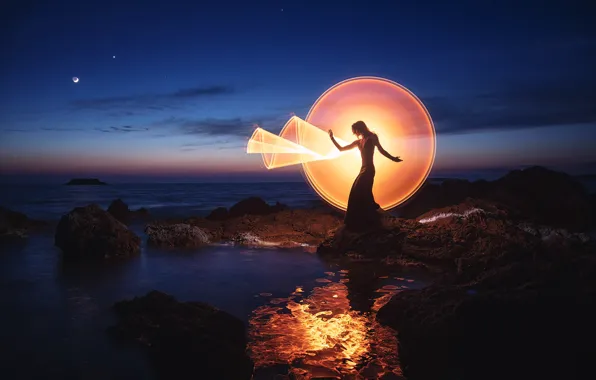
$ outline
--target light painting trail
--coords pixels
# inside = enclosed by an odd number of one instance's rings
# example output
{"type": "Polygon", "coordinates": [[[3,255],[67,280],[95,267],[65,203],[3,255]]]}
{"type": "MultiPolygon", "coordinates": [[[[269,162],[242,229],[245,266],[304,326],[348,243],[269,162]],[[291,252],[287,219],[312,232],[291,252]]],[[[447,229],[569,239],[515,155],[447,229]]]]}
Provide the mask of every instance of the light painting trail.
{"type": "Polygon", "coordinates": [[[340,82],[321,95],[311,108],[305,120],[294,116],[287,122],[278,136],[257,127],[248,143],[247,153],[261,153],[266,168],[271,169],[300,164],[307,181],[322,198],[335,207],[345,210],[351,186],[360,169],[360,152],[356,149],[339,153],[329,138],[327,130],[332,129],[340,145],[347,145],[355,139],[351,131],[351,125],[358,120],[364,121],[379,137],[380,142],[387,151],[403,159],[399,166],[379,155],[375,157],[376,174],[373,190],[377,202],[383,209],[388,210],[404,202],[418,190],[427,178],[434,162],[436,147],[436,135],[432,120],[426,108],[414,94],[404,87],[392,81],[376,77],[357,77],[340,82]]]}

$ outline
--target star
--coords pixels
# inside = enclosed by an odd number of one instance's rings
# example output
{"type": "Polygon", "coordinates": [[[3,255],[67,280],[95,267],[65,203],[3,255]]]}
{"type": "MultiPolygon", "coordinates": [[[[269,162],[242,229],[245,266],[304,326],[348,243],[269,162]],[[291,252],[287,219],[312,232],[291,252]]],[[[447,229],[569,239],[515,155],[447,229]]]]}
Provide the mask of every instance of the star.
{"type": "Polygon", "coordinates": [[[111,58],[115,59],[117,57],[115,55],[111,58]]]}

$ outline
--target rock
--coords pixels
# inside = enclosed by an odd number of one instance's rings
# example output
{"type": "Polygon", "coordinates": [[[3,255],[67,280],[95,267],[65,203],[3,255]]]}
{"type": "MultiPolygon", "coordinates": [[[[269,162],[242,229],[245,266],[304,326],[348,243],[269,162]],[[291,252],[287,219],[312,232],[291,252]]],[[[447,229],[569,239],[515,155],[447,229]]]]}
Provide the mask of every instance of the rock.
{"type": "Polygon", "coordinates": [[[206,217],[206,219],[216,221],[220,221],[228,219],[229,215],[228,210],[224,207],[219,207],[215,209],[206,217]]]}
{"type": "Polygon", "coordinates": [[[10,210],[6,208],[0,206],[0,240],[8,240],[16,238],[26,238],[26,231],[28,227],[29,223],[27,216],[21,213],[10,210]]]}
{"type": "Polygon", "coordinates": [[[65,184],[68,185],[107,185],[106,183],[99,180],[100,179],[92,178],[74,178],[65,184]]]}
{"type": "Polygon", "coordinates": [[[567,174],[550,170],[540,167],[534,167],[523,170],[513,171],[493,183],[488,194],[488,198],[507,205],[511,208],[519,211],[521,215],[525,216],[537,223],[576,230],[586,229],[594,223],[594,218],[590,208],[590,198],[584,187],[577,181],[567,174]]]}
{"type": "Polygon", "coordinates": [[[117,219],[123,223],[126,224],[130,222],[131,215],[131,211],[129,209],[128,205],[120,199],[115,199],[117,200],[112,201],[107,211],[117,219]]]}
{"type": "Polygon", "coordinates": [[[148,225],[145,230],[145,232],[148,236],[148,244],[159,247],[180,248],[194,248],[203,246],[209,243],[210,239],[209,235],[200,228],[187,224],[178,224],[148,225]]]}
{"type": "Polygon", "coordinates": [[[27,234],[30,230],[45,226],[45,222],[30,219],[24,214],[19,212],[13,211],[7,208],[0,206],[0,240],[6,240],[23,239],[27,238],[27,234]]]}
{"type": "Polygon", "coordinates": [[[246,353],[246,336],[244,323],[236,317],[204,303],[196,302],[179,302],[173,297],[157,291],[151,291],[147,295],[116,303],[114,309],[119,318],[118,324],[110,329],[111,333],[120,338],[134,340],[145,346],[160,378],[169,379],[194,379],[198,378],[215,379],[251,379],[253,366],[246,353]]]}
{"type": "Polygon", "coordinates": [[[404,291],[394,296],[377,314],[377,320],[399,331],[398,335],[400,356],[405,376],[410,380],[437,378],[472,379],[493,379],[547,379],[580,378],[591,369],[591,359],[596,353],[593,342],[596,337],[596,328],[593,322],[596,317],[593,301],[596,294],[596,257],[592,248],[568,250],[562,254],[533,260],[510,260],[509,264],[488,268],[469,281],[441,281],[425,289],[404,291]]]}
{"type": "Polygon", "coordinates": [[[254,246],[258,246],[262,243],[261,239],[257,236],[250,232],[244,232],[236,235],[232,238],[232,241],[236,244],[241,245],[254,246]]]}
{"type": "Polygon", "coordinates": [[[395,257],[412,259],[428,265],[442,268],[443,273],[434,284],[424,289],[403,291],[394,296],[378,313],[377,319],[398,331],[399,349],[405,377],[410,380],[436,378],[476,379],[480,377],[485,379],[517,378],[522,379],[533,378],[548,379],[577,378],[576,368],[589,366],[589,360],[579,359],[593,357],[595,352],[590,343],[596,337],[593,322],[596,312],[591,310],[592,301],[596,295],[596,246],[589,235],[527,222],[519,223],[511,214],[513,207],[489,200],[467,199],[460,204],[430,211],[420,216],[417,221],[400,219],[386,229],[363,235],[346,237],[342,234],[328,240],[321,248],[333,252],[339,248],[345,250],[349,248],[368,257],[377,257],[391,252],[395,257]],[[558,362],[555,369],[543,363],[558,362]]]}
{"type": "Polygon", "coordinates": [[[238,218],[227,219],[223,224],[222,240],[236,240],[239,234],[249,233],[263,242],[275,242],[282,246],[295,246],[300,244],[317,245],[342,224],[342,217],[327,210],[287,210],[265,215],[248,215],[238,218]]]}
{"type": "Polygon", "coordinates": [[[150,215],[149,209],[142,207],[135,211],[134,210],[134,215],[139,217],[142,218],[148,218],[150,215]]]}
{"type": "Polygon", "coordinates": [[[469,199],[462,204],[432,211],[421,216],[419,221],[404,219],[396,219],[383,228],[362,234],[353,234],[339,228],[336,234],[326,239],[318,248],[319,254],[343,256],[350,252],[354,252],[366,258],[383,259],[391,258],[391,261],[415,260],[433,269],[441,268],[445,273],[456,273],[460,276],[473,276],[487,268],[506,263],[513,258],[531,258],[538,252],[547,248],[539,237],[519,228],[518,224],[508,218],[507,209],[493,202],[469,199]]]}
{"type": "Polygon", "coordinates": [[[230,208],[229,213],[229,217],[240,217],[246,215],[265,215],[282,211],[288,207],[277,202],[275,206],[271,206],[262,199],[258,197],[250,197],[237,203],[230,208]]]}
{"type": "Polygon", "coordinates": [[[481,181],[471,182],[463,180],[446,180],[441,185],[425,184],[415,196],[397,210],[402,218],[417,218],[430,210],[458,204],[471,197],[496,202],[507,207],[511,218],[531,221],[535,223],[574,230],[587,230],[596,223],[593,210],[594,204],[590,196],[582,185],[569,175],[540,167],[533,167],[523,170],[516,170],[495,181],[481,181]]]}
{"type": "Polygon", "coordinates": [[[63,251],[65,258],[76,258],[87,257],[91,258],[108,257],[118,257],[129,256],[140,252],[140,238],[133,233],[128,228],[109,213],[103,210],[96,204],[83,207],[77,207],[61,218],[55,232],[55,245],[63,251]]]}
{"type": "Polygon", "coordinates": [[[423,186],[415,195],[402,206],[398,208],[399,215],[404,218],[415,218],[431,210],[457,204],[461,202],[467,198],[472,196],[472,185],[469,181],[457,179],[450,179],[444,181],[439,185],[432,184],[427,182],[423,186]]]}
{"type": "MultiPolygon", "coordinates": [[[[263,215],[245,215],[238,217],[229,217],[223,220],[215,220],[211,218],[191,218],[170,220],[161,222],[162,225],[183,223],[200,228],[209,234],[211,242],[220,240],[234,242],[241,244],[251,242],[261,245],[285,247],[306,246],[315,246],[319,244],[342,224],[342,215],[328,208],[319,208],[306,210],[285,210],[273,212],[263,215]],[[245,237],[253,235],[249,239],[245,237]]],[[[275,210],[282,209],[286,206],[271,206],[275,210]]]]}

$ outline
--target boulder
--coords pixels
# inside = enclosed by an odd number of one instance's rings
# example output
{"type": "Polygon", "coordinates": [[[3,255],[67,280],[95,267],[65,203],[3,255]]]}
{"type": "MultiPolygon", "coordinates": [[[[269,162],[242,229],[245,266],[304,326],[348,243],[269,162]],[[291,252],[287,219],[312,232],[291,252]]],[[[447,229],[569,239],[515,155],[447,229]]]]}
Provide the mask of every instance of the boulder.
{"type": "Polygon", "coordinates": [[[344,256],[355,253],[369,259],[390,259],[394,262],[408,261],[414,260],[432,269],[436,269],[463,277],[472,278],[487,269],[506,264],[514,260],[534,260],[537,256],[550,254],[560,249],[571,250],[593,241],[589,234],[572,232],[527,222],[520,223],[510,218],[508,208],[498,203],[482,200],[468,199],[460,204],[431,211],[420,216],[418,220],[404,219],[387,220],[384,227],[364,233],[352,233],[341,228],[319,245],[318,252],[323,255],[344,256]]]}
{"type": "Polygon", "coordinates": [[[523,170],[516,170],[493,182],[486,198],[505,204],[536,223],[576,230],[585,230],[594,223],[590,197],[583,185],[567,174],[550,170],[542,167],[533,167],[523,170]]]}
{"type": "Polygon", "coordinates": [[[246,215],[266,215],[284,210],[288,207],[278,202],[273,207],[268,204],[262,199],[258,197],[249,197],[249,198],[242,200],[231,207],[229,211],[229,217],[240,217],[246,215]]]}
{"type": "Polygon", "coordinates": [[[148,218],[150,215],[150,213],[148,209],[144,207],[142,207],[135,211],[133,211],[135,215],[141,218],[148,218]]]}
{"type": "Polygon", "coordinates": [[[206,219],[216,221],[220,221],[228,219],[229,215],[227,208],[223,207],[219,207],[211,211],[211,212],[206,218],[206,219]]]}
{"type": "Polygon", "coordinates": [[[26,215],[8,209],[0,206],[0,240],[8,240],[14,238],[26,238],[26,231],[29,226],[29,221],[26,215]]]}
{"type": "Polygon", "coordinates": [[[425,289],[403,291],[393,297],[377,314],[377,320],[397,330],[398,334],[400,358],[405,375],[409,380],[442,378],[449,379],[578,379],[591,372],[591,359],[596,353],[593,343],[596,338],[596,327],[593,322],[596,317],[593,301],[596,294],[596,258],[592,251],[575,249],[553,258],[531,261],[513,261],[509,264],[488,268],[471,281],[457,282],[441,281],[425,289]]]}
{"type": "Polygon", "coordinates": [[[148,225],[145,229],[145,232],[148,236],[148,244],[158,247],[179,248],[194,248],[206,245],[210,240],[210,235],[198,227],[187,224],[177,223],[179,224],[148,225]]]}
{"type": "Polygon", "coordinates": [[[74,258],[87,257],[92,258],[123,257],[132,255],[140,252],[140,238],[109,213],[98,206],[93,204],[83,207],[77,207],[61,218],[55,233],[55,245],[63,251],[65,258],[74,258]]]}
{"type": "Polygon", "coordinates": [[[232,240],[235,244],[239,245],[252,246],[257,246],[262,245],[262,243],[261,239],[257,236],[250,232],[241,232],[243,233],[239,233],[232,238],[232,240]]]}
{"type": "Polygon", "coordinates": [[[402,218],[416,218],[430,210],[455,205],[470,197],[487,200],[499,203],[509,208],[509,217],[521,220],[527,220],[536,223],[574,230],[589,230],[596,222],[593,211],[594,204],[592,198],[581,184],[569,175],[540,167],[533,167],[522,170],[516,170],[495,181],[481,181],[471,182],[464,180],[446,180],[440,185],[427,183],[407,202],[397,210],[402,218]]]}
{"type": "Polygon", "coordinates": [[[237,318],[208,304],[197,302],[179,302],[173,297],[157,291],[151,291],[147,295],[116,303],[114,308],[119,320],[118,324],[108,330],[115,336],[123,339],[136,341],[145,346],[159,378],[170,379],[251,379],[253,366],[246,352],[246,335],[244,323],[237,318]]]}
{"type": "Polygon", "coordinates": [[[29,219],[25,214],[11,210],[7,208],[0,206],[0,240],[11,240],[15,238],[18,239],[26,238],[28,231],[45,225],[44,222],[29,219]]]}
{"type": "Polygon", "coordinates": [[[329,210],[316,209],[318,210],[287,210],[265,215],[247,215],[226,220],[223,224],[222,240],[235,240],[244,233],[249,233],[260,241],[265,242],[277,242],[281,246],[295,246],[299,244],[318,245],[342,224],[342,217],[329,210]]]}
{"type": "Polygon", "coordinates": [[[131,216],[131,212],[127,204],[120,199],[115,199],[117,200],[112,201],[107,211],[113,216],[120,221],[125,224],[129,223],[131,216]]]}

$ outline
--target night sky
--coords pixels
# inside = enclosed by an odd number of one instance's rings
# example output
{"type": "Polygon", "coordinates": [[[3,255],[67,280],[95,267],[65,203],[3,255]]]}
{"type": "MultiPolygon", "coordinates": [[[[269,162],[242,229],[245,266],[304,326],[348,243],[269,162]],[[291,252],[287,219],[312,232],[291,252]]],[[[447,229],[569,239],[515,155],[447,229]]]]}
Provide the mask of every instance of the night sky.
{"type": "Polygon", "coordinates": [[[11,0],[1,13],[0,110],[0,171],[4,176],[25,175],[31,177],[85,175],[106,178],[186,178],[190,180],[221,178],[282,178],[283,172],[263,172],[260,156],[246,155],[244,147],[256,124],[277,132],[293,112],[303,119],[317,97],[335,83],[354,76],[371,75],[384,77],[402,84],[418,95],[428,108],[438,130],[435,174],[539,164],[577,172],[596,171],[596,31],[588,2],[520,1],[301,1],[176,1],[43,1],[11,0]]]}

